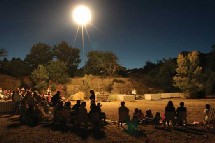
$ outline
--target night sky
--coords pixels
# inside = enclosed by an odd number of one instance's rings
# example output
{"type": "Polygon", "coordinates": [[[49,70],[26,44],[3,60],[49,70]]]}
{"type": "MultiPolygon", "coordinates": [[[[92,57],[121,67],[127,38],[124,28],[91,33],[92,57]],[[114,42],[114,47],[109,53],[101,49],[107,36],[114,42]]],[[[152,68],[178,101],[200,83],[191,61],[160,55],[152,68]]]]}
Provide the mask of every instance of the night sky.
{"type": "Polygon", "coordinates": [[[211,46],[215,44],[215,0],[90,0],[86,1],[62,0],[0,0],[0,49],[6,49],[8,52],[8,59],[14,57],[24,59],[29,52],[33,45],[39,42],[43,42],[52,46],[58,44],[62,41],[66,41],[72,46],[77,30],[77,26],[70,17],[71,9],[79,3],[83,3],[89,6],[92,11],[93,15],[92,23],[97,29],[90,25],[86,27],[90,38],[85,34],[85,47],[83,52],[80,32],[74,45],[81,50],[82,66],[85,61],[84,55],[89,51],[94,50],[112,51],[119,59],[120,64],[128,68],[138,68],[143,67],[148,60],[154,62],[163,58],[175,58],[182,51],[186,51],[197,50],[206,53],[211,52],[211,46]]]}

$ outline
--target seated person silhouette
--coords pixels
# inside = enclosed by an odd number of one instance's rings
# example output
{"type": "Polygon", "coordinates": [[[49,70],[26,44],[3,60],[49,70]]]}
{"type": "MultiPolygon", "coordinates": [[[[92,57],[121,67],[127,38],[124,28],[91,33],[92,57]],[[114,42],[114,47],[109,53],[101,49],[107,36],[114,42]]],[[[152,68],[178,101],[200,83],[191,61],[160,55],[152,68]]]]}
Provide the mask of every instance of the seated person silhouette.
{"type": "Polygon", "coordinates": [[[70,124],[71,118],[70,116],[71,112],[71,102],[65,102],[65,104],[63,110],[63,114],[64,120],[67,125],[70,124]]]}
{"type": "Polygon", "coordinates": [[[149,110],[146,110],[146,113],[145,118],[143,122],[143,123],[148,124],[152,124],[153,122],[153,115],[151,109],[147,109],[149,110]]]}
{"type": "Polygon", "coordinates": [[[97,103],[97,106],[100,113],[100,117],[102,121],[103,124],[106,124],[106,116],[105,112],[102,112],[101,107],[102,105],[99,103],[97,103]]]}
{"type": "Polygon", "coordinates": [[[81,101],[79,100],[77,100],[75,105],[73,106],[71,111],[70,114],[70,119],[72,123],[75,123],[77,121],[78,111],[81,106],[81,101]]]}
{"type": "Polygon", "coordinates": [[[132,123],[135,129],[137,128],[140,121],[139,118],[139,112],[138,108],[135,108],[135,110],[133,114],[132,123]]]}
{"type": "Polygon", "coordinates": [[[214,131],[215,129],[215,108],[213,108],[209,105],[211,104],[206,104],[204,111],[205,116],[204,119],[205,124],[207,128],[210,128],[210,125],[214,131]]]}
{"type": "Polygon", "coordinates": [[[51,99],[52,105],[55,106],[61,101],[61,92],[59,91],[58,90],[54,96],[53,94],[53,97],[51,99]]]}
{"type": "Polygon", "coordinates": [[[180,102],[180,107],[177,108],[176,113],[177,120],[176,121],[176,125],[178,126],[182,126],[184,123],[186,126],[187,122],[187,110],[185,106],[184,108],[184,102],[180,102]]]}
{"type": "Polygon", "coordinates": [[[155,128],[156,129],[159,127],[160,123],[160,122],[162,119],[160,115],[160,112],[156,112],[155,116],[153,120],[155,128]]]}
{"type": "Polygon", "coordinates": [[[64,105],[63,107],[64,103],[65,102],[61,101],[57,104],[56,105],[54,109],[54,123],[63,123],[64,121],[63,111],[64,105]]]}
{"type": "Polygon", "coordinates": [[[77,100],[76,103],[72,108],[72,110],[73,110],[77,112],[78,112],[79,108],[81,105],[81,101],[79,100],[77,100]]]}
{"type": "Polygon", "coordinates": [[[138,112],[138,117],[139,121],[145,120],[143,119],[145,118],[143,113],[141,109],[139,109],[138,112]]]}
{"type": "Polygon", "coordinates": [[[163,122],[165,128],[167,122],[168,127],[171,125],[169,124],[171,120],[173,127],[175,127],[175,119],[176,115],[175,108],[172,101],[169,101],[166,107],[165,108],[165,118],[163,122]]]}
{"type": "Polygon", "coordinates": [[[86,128],[88,125],[88,115],[86,107],[86,102],[82,102],[80,107],[79,107],[77,120],[77,124],[78,128],[84,128],[82,127],[86,128]]]}
{"type": "Polygon", "coordinates": [[[122,128],[122,123],[126,123],[130,122],[129,109],[125,106],[125,102],[123,102],[125,101],[121,102],[121,107],[118,108],[118,113],[119,117],[118,128],[119,126],[120,124],[122,128]]]}
{"type": "Polygon", "coordinates": [[[211,107],[210,104],[206,104],[205,106],[204,113],[205,115],[204,120],[206,124],[208,121],[209,112],[211,107]]]}
{"type": "Polygon", "coordinates": [[[91,109],[89,113],[90,122],[92,126],[92,130],[94,131],[98,130],[96,131],[100,130],[102,123],[101,117],[100,114],[100,110],[96,104],[95,103],[91,103],[91,109]]]}

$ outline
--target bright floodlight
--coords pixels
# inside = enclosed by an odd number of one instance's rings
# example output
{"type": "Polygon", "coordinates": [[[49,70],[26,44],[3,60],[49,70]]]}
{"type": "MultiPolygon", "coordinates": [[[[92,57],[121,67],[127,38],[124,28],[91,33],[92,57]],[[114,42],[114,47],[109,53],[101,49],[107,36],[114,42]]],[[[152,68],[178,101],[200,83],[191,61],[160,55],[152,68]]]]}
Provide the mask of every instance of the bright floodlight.
{"type": "Polygon", "coordinates": [[[91,21],[91,12],[89,8],[85,6],[81,5],[81,6],[76,7],[73,12],[72,15],[75,22],[80,25],[83,26],[90,23],[91,21]]]}

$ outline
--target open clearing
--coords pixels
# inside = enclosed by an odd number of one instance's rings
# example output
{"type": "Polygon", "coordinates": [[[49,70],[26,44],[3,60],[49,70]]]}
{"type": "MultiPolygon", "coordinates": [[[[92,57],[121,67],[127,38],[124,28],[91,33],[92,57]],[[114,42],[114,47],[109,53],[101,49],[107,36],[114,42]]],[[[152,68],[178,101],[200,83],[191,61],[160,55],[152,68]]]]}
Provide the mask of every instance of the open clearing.
{"type": "MultiPolygon", "coordinates": [[[[215,107],[215,99],[182,99],[174,98],[172,99],[164,99],[156,101],[137,100],[133,102],[126,102],[126,106],[130,109],[130,114],[131,116],[135,108],[138,108],[145,112],[149,107],[152,111],[152,113],[159,112],[163,113],[166,105],[169,100],[172,100],[176,108],[178,107],[180,102],[183,101],[188,111],[188,120],[189,126],[186,128],[183,127],[175,129],[166,129],[162,128],[162,124],[160,129],[154,129],[154,126],[150,125],[140,125],[139,129],[143,133],[137,136],[131,135],[126,132],[126,125],[124,125],[124,128],[118,128],[117,124],[113,123],[105,126],[104,125],[105,137],[101,139],[96,139],[91,135],[84,139],[83,139],[78,135],[76,130],[69,129],[65,130],[54,128],[46,124],[41,124],[34,127],[30,127],[26,125],[20,124],[17,116],[3,115],[2,113],[0,116],[0,143],[32,143],[36,142],[45,143],[80,143],[84,142],[91,143],[97,142],[112,143],[131,143],[145,143],[148,139],[150,143],[186,143],[190,142],[195,143],[215,143],[215,132],[212,130],[200,125],[193,125],[193,122],[201,122],[204,116],[203,112],[206,103],[211,104],[212,107],[215,107]]],[[[101,102],[102,105],[101,109],[106,113],[107,119],[114,121],[118,121],[118,109],[120,105],[119,100],[114,102],[101,102]]],[[[88,112],[90,103],[87,100],[87,106],[88,112]]]]}

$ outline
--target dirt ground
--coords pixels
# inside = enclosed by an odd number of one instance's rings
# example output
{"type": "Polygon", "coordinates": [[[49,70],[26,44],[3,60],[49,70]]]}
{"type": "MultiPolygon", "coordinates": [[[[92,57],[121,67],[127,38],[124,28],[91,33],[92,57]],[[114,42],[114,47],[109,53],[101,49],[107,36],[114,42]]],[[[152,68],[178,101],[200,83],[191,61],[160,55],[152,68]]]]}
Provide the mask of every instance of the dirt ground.
{"type": "MultiPolygon", "coordinates": [[[[138,133],[132,134],[127,133],[127,125],[122,125],[124,126],[119,128],[116,122],[118,119],[118,109],[120,105],[120,101],[110,102],[101,102],[102,106],[101,109],[106,113],[107,119],[112,121],[111,123],[104,126],[105,137],[99,139],[95,139],[91,133],[85,140],[78,134],[76,129],[70,128],[66,128],[54,126],[48,122],[42,123],[34,127],[30,127],[26,125],[19,122],[18,116],[0,114],[0,143],[66,143],[95,143],[99,142],[108,143],[190,143],[188,142],[197,143],[215,143],[215,133],[212,129],[208,129],[202,125],[194,125],[193,122],[201,122],[204,116],[203,112],[206,103],[210,103],[212,107],[215,107],[215,99],[204,99],[200,100],[182,99],[164,99],[162,100],[154,101],[138,100],[131,102],[126,102],[126,106],[130,109],[130,116],[133,113],[135,108],[138,108],[145,112],[146,110],[150,108],[154,114],[155,112],[159,112],[163,113],[166,105],[169,100],[172,100],[176,108],[178,107],[180,102],[183,101],[188,111],[188,121],[189,125],[186,127],[179,127],[175,129],[171,128],[167,129],[161,125],[159,129],[154,129],[154,125],[139,125],[138,133]]],[[[89,112],[89,109],[90,104],[87,100],[87,108],[89,112]]]]}

